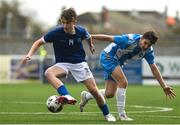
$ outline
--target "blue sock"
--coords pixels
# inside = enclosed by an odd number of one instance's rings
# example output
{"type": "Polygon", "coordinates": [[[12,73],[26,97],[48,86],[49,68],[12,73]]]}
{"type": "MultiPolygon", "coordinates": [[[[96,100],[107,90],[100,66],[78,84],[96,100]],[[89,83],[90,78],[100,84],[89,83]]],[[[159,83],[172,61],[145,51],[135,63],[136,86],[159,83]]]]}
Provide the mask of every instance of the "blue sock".
{"type": "Polygon", "coordinates": [[[107,104],[102,105],[104,106],[100,106],[98,107],[102,110],[103,114],[104,115],[108,115],[109,114],[109,110],[107,104]]]}
{"type": "Polygon", "coordinates": [[[57,89],[57,92],[61,95],[69,95],[69,93],[65,86],[63,85],[61,86],[57,89]]]}

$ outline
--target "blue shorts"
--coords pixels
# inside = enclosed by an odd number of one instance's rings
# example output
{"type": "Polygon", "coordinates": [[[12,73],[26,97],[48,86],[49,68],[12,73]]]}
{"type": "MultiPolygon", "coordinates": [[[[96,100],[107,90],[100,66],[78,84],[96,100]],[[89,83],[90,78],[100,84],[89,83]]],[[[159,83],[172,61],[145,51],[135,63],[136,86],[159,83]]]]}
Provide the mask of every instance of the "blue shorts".
{"type": "Polygon", "coordinates": [[[104,79],[107,80],[113,80],[113,77],[112,79],[111,74],[118,65],[119,65],[118,60],[117,60],[113,57],[112,57],[107,53],[103,51],[102,53],[101,51],[100,58],[100,62],[105,72],[104,75],[104,79]]]}

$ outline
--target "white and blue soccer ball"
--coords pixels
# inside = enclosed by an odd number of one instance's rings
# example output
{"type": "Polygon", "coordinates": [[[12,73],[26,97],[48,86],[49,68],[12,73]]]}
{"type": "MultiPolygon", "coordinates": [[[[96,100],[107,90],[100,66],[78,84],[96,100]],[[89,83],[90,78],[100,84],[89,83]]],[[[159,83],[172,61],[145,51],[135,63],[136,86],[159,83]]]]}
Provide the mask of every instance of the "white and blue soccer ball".
{"type": "Polygon", "coordinates": [[[53,95],[49,97],[46,102],[47,107],[49,111],[55,113],[60,112],[63,108],[63,104],[61,104],[58,100],[59,96],[57,95],[53,95]]]}

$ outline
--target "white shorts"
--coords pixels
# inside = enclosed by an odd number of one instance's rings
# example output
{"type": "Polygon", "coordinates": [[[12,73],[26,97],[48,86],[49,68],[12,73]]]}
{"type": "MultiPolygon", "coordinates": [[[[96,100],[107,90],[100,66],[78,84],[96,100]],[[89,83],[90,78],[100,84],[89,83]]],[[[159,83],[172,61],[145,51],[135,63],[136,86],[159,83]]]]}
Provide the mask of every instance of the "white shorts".
{"type": "Polygon", "coordinates": [[[63,69],[67,72],[67,75],[70,71],[73,77],[74,77],[77,82],[81,82],[90,78],[93,78],[92,72],[91,72],[87,63],[88,62],[84,62],[75,64],[69,63],[57,63],[54,65],[63,69]]]}

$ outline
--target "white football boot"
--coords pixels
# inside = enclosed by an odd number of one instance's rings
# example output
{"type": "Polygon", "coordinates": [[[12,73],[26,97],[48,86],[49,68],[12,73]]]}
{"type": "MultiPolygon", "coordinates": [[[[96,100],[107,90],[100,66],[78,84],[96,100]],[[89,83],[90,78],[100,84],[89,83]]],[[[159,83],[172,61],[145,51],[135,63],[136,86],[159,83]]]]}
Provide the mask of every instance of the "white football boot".
{"type": "Polygon", "coordinates": [[[123,114],[119,115],[118,119],[122,121],[133,121],[133,119],[128,117],[126,114],[123,114]]]}
{"type": "Polygon", "coordinates": [[[82,91],[81,94],[80,109],[80,110],[82,113],[85,106],[88,102],[88,100],[86,98],[87,91],[82,91]]]}
{"type": "Polygon", "coordinates": [[[76,99],[69,95],[62,95],[64,96],[59,96],[59,99],[58,99],[61,104],[69,104],[73,105],[77,102],[76,99]]]}
{"type": "Polygon", "coordinates": [[[116,120],[116,118],[111,114],[106,115],[104,116],[107,121],[110,122],[115,122],[116,120]]]}

